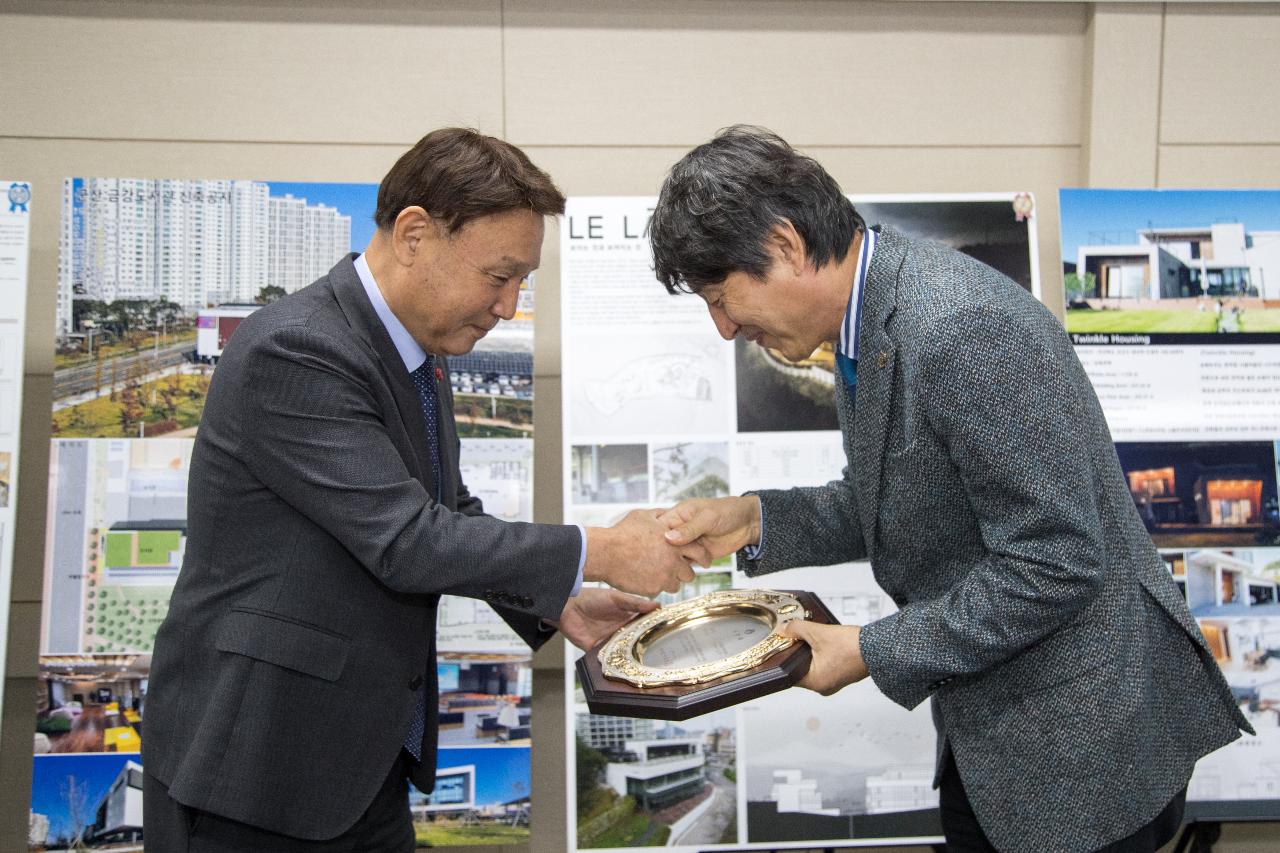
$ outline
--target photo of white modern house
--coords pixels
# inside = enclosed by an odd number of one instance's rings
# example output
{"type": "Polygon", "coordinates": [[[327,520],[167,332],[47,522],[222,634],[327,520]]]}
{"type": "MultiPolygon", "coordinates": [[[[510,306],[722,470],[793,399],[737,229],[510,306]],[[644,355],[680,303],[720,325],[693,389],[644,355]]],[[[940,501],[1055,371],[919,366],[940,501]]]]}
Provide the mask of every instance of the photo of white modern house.
{"type": "Polygon", "coordinates": [[[1076,273],[1090,276],[1093,286],[1084,290],[1082,296],[1096,307],[1114,300],[1153,300],[1245,297],[1266,300],[1280,300],[1280,231],[1246,231],[1244,223],[1230,222],[1191,227],[1150,228],[1137,231],[1135,243],[1127,245],[1100,244],[1077,247],[1076,273]]]}
{"type": "Polygon", "coordinates": [[[1063,271],[1067,330],[1073,333],[1280,333],[1280,192],[1266,191],[1064,189],[1060,193],[1063,271]]]}
{"type": "Polygon", "coordinates": [[[1277,578],[1272,570],[1257,563],[1252,556],[1270,549],[1247,549],[1238,554],[1229,550],[1203,549],[1163,554],[1175,580],[1183,591],[1193,615],[1201,617],[1231,615],[1279,614],[1277,578]]]}
{"type": "Polygon", "coordinates": [[[737,712],[727,709],[680,723],[671,723],[579,713],[575,721],[575,781],[578,792],[576,830],[577,848],[663,846],[698,847],[702,845],[731,843],[737,840],[737,712]]]}

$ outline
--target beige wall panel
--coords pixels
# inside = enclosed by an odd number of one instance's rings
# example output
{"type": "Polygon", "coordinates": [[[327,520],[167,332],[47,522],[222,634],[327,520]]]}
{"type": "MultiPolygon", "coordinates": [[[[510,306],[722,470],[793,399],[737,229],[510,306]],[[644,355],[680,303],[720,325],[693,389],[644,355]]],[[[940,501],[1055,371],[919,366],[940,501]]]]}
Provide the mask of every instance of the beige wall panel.
{"type": "Polygon", "coordinates": [[[1084,131],[1085,170],[1084,183],[1097,187],[1148,187],[1154,184],[1157,172],[1161,58],[1159,49],[1134,50],[1134,45],[1159,46],[1163,24],[1163,8],[1155,4],[1096,4],[1089,30],[1087,87],[1084,131]]]}
{"type": "Polygon", "coordinates": [[[35,699],[37,687],[36,678],[8,677],[4,682],[4,717],[0,732],[0,849],[8,851],[27,851],[27,830],[30,801],[33,754],[35,699]]]}
{"type": "Polygon", "coordinates": [[[14,139],[0,137],[0,160],[9,172],[32,182],[33,193],[25,371],[36,375],[53,373],[53,334],[58,256],[59,203],[63,178],[83,176],[162,178],[239,178],[288,181],[378,182],[407,146],[278,145],[14,139]]]}
{"type": "Polygon", "coordinates": [[[24,379],[18,494],[20,498],[15,507],[15,529],[13,535],[14,558],[10,599],[16,602],[40,602],[43,594],[45,552],[44,548],[47,510],[49,454],[49,442],[51,431],[52,377],[27,375],[24,379]]]}
{"type": "Polygon", "coordinates": [[[347,21],[309,14],[306,5],[296,7],[293,20],[252,20],[253,7],[243,6],[240,19],[196,20],[166,18],[0,15],[5,48],[0,54],[0,109],[5,115],[5,133],[45,137],[411,143],[432,125],[465,124],[500,133],[502,122],[500,6],[498,0],[487,0],[468,12],[450,11],[449,4],[422,3],[390,20],[384,12],[366,16],[352,10],[347,21]]]}
{"type": "Polygon", "coordinates": [[[768,125],[799,144],[1078,144],[1081,113],[1086,5],[1014,4],[859,3],[828,0],[692,3],[667,0],[638,4],[618,0],[506,0],[505,49],[508,137],[518,144],[693,144],[728,123],[751,122],[768,125]]]}
{"type": "Polygon", "coordinates": [[[1161,146],[1160,152],[1159,187],[1212,188],[1280,188],[1280,144],[1270,145],[1195,146],[1161,146]]]}
{"type": "MultiPolygon", "coordinates": [[[[1170,3],[1166,15],[1160,142],[1165,143],[1280,143],[1280,98],[1275,97],[1276,82],[1280,80],[1280,6],[1270,3],[1234,6],[1222,5],[1182,6],[1170,3]]],[[[1155,44],[1141,49],[1156,50],[1155,44]]]]}
{"type": "MultiPolygon", "coordinates": [[[[38,673],[38,662],[41,608],[38,602],[13,602],[10,606],[8,633],[7,659],[4,674],[7,678],[35,678],[38,673]]],[[[6,716],[9,709],[6,701],[6,716]]]]}

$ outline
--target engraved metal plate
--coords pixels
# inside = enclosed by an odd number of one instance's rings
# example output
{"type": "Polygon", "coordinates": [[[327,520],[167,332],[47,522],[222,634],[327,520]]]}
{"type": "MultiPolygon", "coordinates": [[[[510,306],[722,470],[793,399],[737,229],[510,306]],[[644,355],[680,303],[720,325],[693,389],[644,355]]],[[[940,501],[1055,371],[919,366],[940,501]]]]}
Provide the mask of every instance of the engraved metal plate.
{"type": "Polygon", "coordinates": [[[808,617],[805,608],[794,594],[769,590],[737,589],[716,591],[651,612],[622,628],[597,652],[603,676],[643,688],[673,685],[697,685],[760,667],[767,659],[795,643],[775,633],[776,628],[790,621],[808,617]]]}

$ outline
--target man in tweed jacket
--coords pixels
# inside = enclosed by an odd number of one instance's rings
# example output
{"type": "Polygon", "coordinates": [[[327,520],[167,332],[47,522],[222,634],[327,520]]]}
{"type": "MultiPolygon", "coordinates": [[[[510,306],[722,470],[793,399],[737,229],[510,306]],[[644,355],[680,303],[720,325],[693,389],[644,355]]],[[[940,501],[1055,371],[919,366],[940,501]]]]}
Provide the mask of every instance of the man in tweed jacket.
{"type": "Polygon", "coordinates": [[[1134,508],[1098,401],[1060,323],[1022,287],[964,254],[885,229],[868,230],[829,174],[774,135],[758,128],[734,127],[684,157],[665,181],[650,227],[658,278],[671,290],[700,294],[724,338],[740,336],[799,360],[828,340],[837,343],[837,410],[848,462],[842,478],[827,485],[680,503],[669,516],[675,545],[699,541],[715,556],[741,549],[740,564],[748,575],[869,559],[878,583],[898,605],[898,612],[865,626],[798,625],[791,634],[813,646],[813,664],[803,684],[826,695],[869,675],[884,694],[908,709],[930,697],[938,736],[937,775],[948,850],[1055,851],[1154,850],[1176,831],[1194,762],[1249,728],[1134,508]]]}

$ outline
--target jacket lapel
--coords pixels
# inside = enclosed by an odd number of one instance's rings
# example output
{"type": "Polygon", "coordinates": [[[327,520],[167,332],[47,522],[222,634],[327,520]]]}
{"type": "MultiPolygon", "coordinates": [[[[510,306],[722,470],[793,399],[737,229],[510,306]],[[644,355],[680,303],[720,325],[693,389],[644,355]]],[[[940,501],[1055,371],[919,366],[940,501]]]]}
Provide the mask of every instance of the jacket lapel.
{"type": "MultiPolygon", "coordinates": [[[[421,399],[395,346],[369,300],[354,266],[355,253],[342,259],[328,274],[336,298],[354,332],[373,355],[392,393],[401,420],[410,438],[413,451],[412,457],[405,460],[412,473],[433,496],[437,492],[426,441],[426,425],[422,414],[421,399]]],[[[442,429],[441,452],[442,470],[449,470],[446,466],[452,455],[451,444],[444,442],[442,429]]],[[[440,418],[441,423],[448,419],[440,418]]]]}
{"type": "Polygon", "coordinates": [[[880,232],[864,285],[861,325],[859,331],[856,396],[852,434],[854,478],[867,545],[871,550],[875,548],[879,517],[878,509],[886,439],[893,397],[896,357],[896,346],[887,333],[886,326],[895,308],[898,274],[906,255],[906,245],[901,235],[884,227],[880,232]]]}

